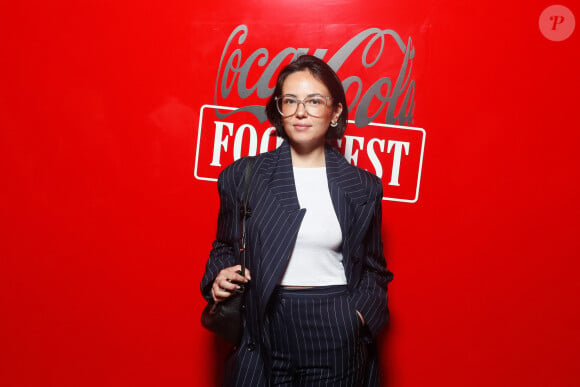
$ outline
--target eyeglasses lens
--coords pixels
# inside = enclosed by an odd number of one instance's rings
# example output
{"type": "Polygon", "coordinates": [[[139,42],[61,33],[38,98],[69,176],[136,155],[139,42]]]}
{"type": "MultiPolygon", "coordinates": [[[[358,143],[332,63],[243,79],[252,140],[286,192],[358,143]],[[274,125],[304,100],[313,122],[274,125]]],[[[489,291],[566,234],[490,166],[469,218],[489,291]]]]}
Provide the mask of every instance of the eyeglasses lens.
{"type": "Polygon", "coordinates": [[[277,106],[279,111],[282,116],[287,117],[294,115],[298,110],[298,105],[303,104],[304,108],[309,115],[315,117],[319,117],[324,114],[327,105],[326,104],[327,98],[320,96],[310,97],[303,100],[298,99],[293,97],[283,96],[277,100],[277,106]]]}

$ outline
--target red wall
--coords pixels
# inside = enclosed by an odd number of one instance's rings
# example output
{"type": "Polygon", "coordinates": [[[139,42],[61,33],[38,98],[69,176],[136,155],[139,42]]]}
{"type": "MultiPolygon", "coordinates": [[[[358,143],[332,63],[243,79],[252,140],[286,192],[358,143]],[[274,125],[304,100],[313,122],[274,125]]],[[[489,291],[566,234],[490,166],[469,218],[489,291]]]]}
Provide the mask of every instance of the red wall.
{"type": "MultiPolygon", "coordinates": [[[[415,203],[384,200],[385,253],[396,280],[390,286],[391,325],[380,340],[385,383],[394,387],[437,386],[574,386],[580,383],[579,219],[580,137],[576,90],[580,87],[578,29],[566,41],[549,41],[537,27],[541,12],[552,3],[537,0],[512,2],[488,1],[471,5],[461,1],[323,1],[315,2],[174,2],[111,1],[4,2],[0,7],[1,76],[0,89],[0,169],[3,182],[0,194],[0,381],[1,386],[212,386],[218,378],[226,347],[200,326],[199,316],[204,303],[197,289],[215,229],[218,201],[215,183],[194,178],[200,108],[213,102],[220,56],[227,38],[238,24],[248,26],[248,52],[264,46],[274,53],[285,47],[327,47],[330,55],[356,33],[368,28],[391,29],[414,41],[415,106],[411,126],[426,130],[419,198],[415,203]]],[[[580,9],[570,1],[563,3],[578,16],[580,9]]],[[[262,102],[255,94],[247,101],[262,102]]],[[[228,102],[245,103],[233,97],[228,102]]]]}

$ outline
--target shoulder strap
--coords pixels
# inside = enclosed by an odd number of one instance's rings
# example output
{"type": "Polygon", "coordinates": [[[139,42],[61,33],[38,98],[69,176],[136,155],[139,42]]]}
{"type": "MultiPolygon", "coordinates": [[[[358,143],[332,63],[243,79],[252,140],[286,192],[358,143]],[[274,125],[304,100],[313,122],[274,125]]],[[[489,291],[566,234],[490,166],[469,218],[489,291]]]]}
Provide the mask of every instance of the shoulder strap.
{"type": "Polygon", "coordinates": [[[241,275],[245,277],[246,259],[246,244],[247,240],[246,225],[246,219],[251,216],[251,209],[248,205],[248,201],[250,188],[253,172],[254,157],[249,157],[244,172],[244,186],[242,194],[242,204],[240,208],[241,234],[239,245],[241,270],[241,275]]]}

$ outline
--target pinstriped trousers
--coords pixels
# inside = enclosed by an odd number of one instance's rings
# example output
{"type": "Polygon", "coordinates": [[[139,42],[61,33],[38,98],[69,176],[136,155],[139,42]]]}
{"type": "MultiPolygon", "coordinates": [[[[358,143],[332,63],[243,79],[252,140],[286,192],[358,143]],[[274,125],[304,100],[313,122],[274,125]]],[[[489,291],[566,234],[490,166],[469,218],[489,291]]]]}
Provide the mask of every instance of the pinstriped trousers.
{"type": "Polygon", "coordinates": [[[367,348],[361,337],[362,323],[350,301],[347,286],[326,286],[303,289],[290,289],[278,288],[274,296],[274,302],[270,311],[270,335],[272,355],[270,382],[272,386],[319,386],[350,387],[362,385],[364,377],[367,348]]]}

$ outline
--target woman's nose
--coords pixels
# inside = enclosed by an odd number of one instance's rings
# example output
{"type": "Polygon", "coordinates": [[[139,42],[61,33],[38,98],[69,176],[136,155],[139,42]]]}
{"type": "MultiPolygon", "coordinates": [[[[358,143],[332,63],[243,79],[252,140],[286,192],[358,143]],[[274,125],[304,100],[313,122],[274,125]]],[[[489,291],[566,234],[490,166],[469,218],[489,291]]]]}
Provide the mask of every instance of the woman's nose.
{"type": "Polygon", "coordinates": [[[306,108],[304,102],[300,101],[297,106],[296,115],[300,117],[304,117],[307,115],[306,108]]]}

